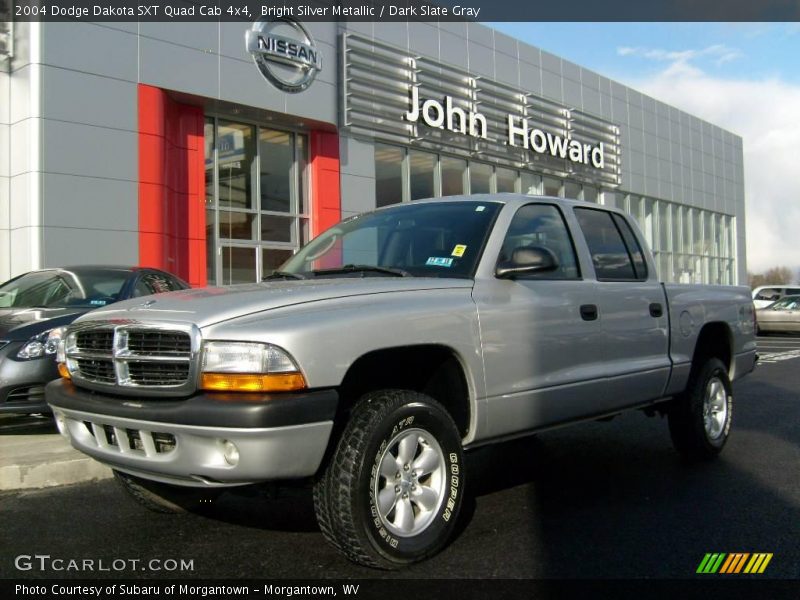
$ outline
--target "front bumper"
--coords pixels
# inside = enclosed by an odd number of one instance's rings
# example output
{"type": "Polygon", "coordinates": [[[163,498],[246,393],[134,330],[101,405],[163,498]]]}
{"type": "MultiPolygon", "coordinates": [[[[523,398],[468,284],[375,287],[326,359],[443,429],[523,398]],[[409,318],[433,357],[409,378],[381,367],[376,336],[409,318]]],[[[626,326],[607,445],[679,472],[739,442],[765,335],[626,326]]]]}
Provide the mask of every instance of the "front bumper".
{"type": "Polygon", "coordinates": [[[59,428],[75,448],[115,469],[147,479],[185,486],[218,487],[241,485],[263,481],[300,478],[313,475],[318,469],[326,450],[339,397],[333,389],[296,394],[262,395],[245,400],[234,394],[198,394],[186,400],[140,400],[102,395],[82,390],[67,381],[59,380],[46,386],[47,401],[51,405],[59,428]],[[231,444],[237,449],[238,461],[225,456],[231,444]]]}

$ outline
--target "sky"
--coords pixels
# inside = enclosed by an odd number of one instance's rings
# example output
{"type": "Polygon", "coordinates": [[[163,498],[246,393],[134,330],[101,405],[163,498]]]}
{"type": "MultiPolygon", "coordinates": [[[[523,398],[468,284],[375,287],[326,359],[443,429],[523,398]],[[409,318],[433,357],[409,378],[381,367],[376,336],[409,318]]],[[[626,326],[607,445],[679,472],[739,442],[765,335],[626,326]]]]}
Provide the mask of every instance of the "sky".
{"type": "Polygon", "coordinates": [[[740,135],[743,139],[745,182],[747,251],[748,270],[757,274],[775,266],[788,266],[796,273],[800,267],[800,170],[800,23],[489,23],[496,29],[593,70],[740,135]]]}

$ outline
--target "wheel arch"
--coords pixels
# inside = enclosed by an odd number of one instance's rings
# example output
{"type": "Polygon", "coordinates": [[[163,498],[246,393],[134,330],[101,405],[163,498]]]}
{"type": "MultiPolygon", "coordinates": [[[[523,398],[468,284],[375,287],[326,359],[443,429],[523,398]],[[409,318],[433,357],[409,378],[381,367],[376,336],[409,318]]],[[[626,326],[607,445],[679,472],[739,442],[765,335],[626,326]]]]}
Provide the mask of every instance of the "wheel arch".
{"type": "Polygon", "coordinates": [[[469,379],[465,362],[452,347],[438,344],[422,344],[406,346],[390,347],[371,351],[361,356],[350,365],[339,387],[340,401],[337,410],[335,429],[340,429],[349,417],[350,412],[360,397],[369,392],[381,389],[405,389],[420,392],[437,400],[451,415],[462,437],[466,436],[473,427],[473,400],[475,394],[469,379]]]}
{"type": "Polygon", "coordinates": [[[718,358],[726,366],[730,379],[733,380],[733,371],[735,363],[733,359],[733,335],[729,325],[724,322],[710,322],[703,325],[698,335],[692,358],[692,371],[694,372],[701,367],[709,358],[718,358]]]}

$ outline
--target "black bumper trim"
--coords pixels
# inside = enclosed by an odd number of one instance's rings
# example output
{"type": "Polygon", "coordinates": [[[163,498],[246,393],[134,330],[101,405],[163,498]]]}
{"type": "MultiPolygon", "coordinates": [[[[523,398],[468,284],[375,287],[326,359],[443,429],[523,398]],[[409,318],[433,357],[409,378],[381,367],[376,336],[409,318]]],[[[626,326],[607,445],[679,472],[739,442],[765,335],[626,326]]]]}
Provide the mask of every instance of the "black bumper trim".
{"type": "Polygon", "coordinates": [[[295,393],[261,394],[211,393],[202,392],[185,399],[144,399],[107,395],[80,389],[70,382],[62,379],[51,382],[45,389],[47,403],[52,407],[114,417],[175,424],[232,428],[266,428],[287,426],[333,420],[336,413],[338,394],[333,388],[295,393]]]}

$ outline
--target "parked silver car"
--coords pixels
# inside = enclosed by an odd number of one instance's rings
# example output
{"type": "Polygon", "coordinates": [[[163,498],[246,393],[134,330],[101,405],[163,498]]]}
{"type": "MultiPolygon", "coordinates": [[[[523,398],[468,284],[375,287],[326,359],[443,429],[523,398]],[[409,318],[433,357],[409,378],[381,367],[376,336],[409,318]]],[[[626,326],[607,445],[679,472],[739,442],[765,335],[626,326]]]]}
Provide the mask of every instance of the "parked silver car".
{"type": "Polygon", "coordinates": [[[759,333],[781,332],[800,332],[800,295],[793,295],[784,297],[765,308],[759,309],[756,312],[757,327],[759,333]]]}

